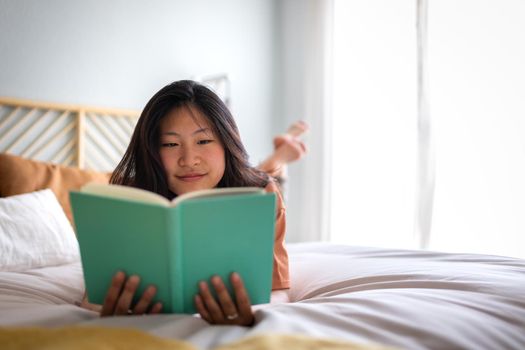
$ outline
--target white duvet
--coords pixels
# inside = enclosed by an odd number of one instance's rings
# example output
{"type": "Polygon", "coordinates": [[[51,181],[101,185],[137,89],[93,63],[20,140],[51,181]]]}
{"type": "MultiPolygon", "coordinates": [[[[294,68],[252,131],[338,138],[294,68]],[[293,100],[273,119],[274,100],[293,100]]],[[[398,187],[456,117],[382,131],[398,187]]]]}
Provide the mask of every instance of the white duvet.
{"type": "Polygon", "coordinates": [[[455,254],[356,247],[317,243],[289,244],[292,289],[288,292],[291,302],[257,306],[257,324],[252,328],[233,326],[212,326],[195,316],[175,315],[99,318],[96,314],[73,305],[83,296],[83,279],[80,264],[73,264],[29,270],[23,273],[0,272],[0,326],[38,325],[42,326],[85,325],[130,326],[164,337],[187,340],[202,348],[208,348],[260,333],[292,333],[364,343],[379,343],[407,349],[525,349],[525,260],[485,255],[455,254]]]}

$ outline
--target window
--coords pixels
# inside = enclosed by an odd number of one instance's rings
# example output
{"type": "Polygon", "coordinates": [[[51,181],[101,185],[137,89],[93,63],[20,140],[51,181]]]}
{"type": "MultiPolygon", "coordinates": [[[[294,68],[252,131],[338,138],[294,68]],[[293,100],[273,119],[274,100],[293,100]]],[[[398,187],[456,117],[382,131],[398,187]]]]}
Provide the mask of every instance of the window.
{"type": "Polygon", "coordinates": [[[430,245],[430,249],[489,253],[525,257],[525,64],[525,23],[522,18],[525,11],[525,2],[508,0],[487,2],[442,0],[432,2],[428,14],[428,45],[430,108],[435,130],[436,152],[436,181],[433,226],[430,245]]]}
{"type": "Polygon", "coordinates": [[[336,0],[334,16],[334,84],[332,168],[331,240],[335,242],[362,245],[401,247],[416,247],[413,235],[415,197],[417,104],[415,0],[394,1],[384,0],[336,0]]]}
{"type": "MultiPolygon", "coordinates": [[[[441,0],[431,2],[428,8],[428,26],[427,47],[430,113],[432,120],[436,156],[434,204],[430,248],[436,250],[490,253],[525,257],[525,84],[525,23],[522,19],[525,8],[525,3],[517,0],[490,2],[441,0]]],[[[334,242],[362,245],[415,248],[414,226],[416,198],[417,124],[417,70],[416,1],[360,0],[335,0],[334,23],[334,88],[331,238],[334,242]]]]}

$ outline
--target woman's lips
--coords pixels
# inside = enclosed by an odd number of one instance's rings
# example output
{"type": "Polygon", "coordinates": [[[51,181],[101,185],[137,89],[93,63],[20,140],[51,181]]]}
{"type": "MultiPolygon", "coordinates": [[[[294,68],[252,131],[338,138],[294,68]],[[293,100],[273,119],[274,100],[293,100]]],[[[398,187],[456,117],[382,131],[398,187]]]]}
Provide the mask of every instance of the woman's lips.
{"type": "Polygon", "coordinates": [[[176,177],[182,181],[189,182],[194,182],[199,180],[205,176],[205,174],[187,174],[189,175],[178,176],[176,177]]]}

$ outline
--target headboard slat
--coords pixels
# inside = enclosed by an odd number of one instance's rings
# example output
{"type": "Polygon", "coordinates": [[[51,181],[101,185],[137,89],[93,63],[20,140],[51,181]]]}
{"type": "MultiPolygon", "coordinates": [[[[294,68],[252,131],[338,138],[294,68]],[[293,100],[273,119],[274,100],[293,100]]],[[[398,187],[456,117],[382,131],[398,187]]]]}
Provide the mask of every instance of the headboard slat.
{"type": "Polygon", "coordinates": [[[20,144],[21,144],[24,139],[34,130],[40,125],[41,125],[46,116],[47,116],[51,113],[50,109],[43,114],[43,115],[38,118],[36,122],[32,123],[29,128],[25,130],[22,134],[9,145],[5,150],[6,153],[9,153],[20,144]]]}
{"type": "Polygon", "coordinates": [[[134,110],[42,102],[14,98],[0,97],[0,152],[68,166],[75,163],[79,168],[107,172],[112,171],[124,153],[141,112],[134,110]],[[87,139],[89,133],[89,144],[87,139]]]}

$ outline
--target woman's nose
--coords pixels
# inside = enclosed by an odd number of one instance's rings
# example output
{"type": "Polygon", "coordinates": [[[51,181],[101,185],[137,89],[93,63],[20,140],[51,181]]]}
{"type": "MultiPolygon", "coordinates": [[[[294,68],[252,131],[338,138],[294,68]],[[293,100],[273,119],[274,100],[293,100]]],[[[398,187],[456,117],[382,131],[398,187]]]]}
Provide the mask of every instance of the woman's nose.
{"type": "Polygon", "coordinates": [[[197,152],[191,147],[182,147],[182,152],[179,159],[179,166],[194,166],[199,164],[200,162],[200,158],[197,152]]]}

